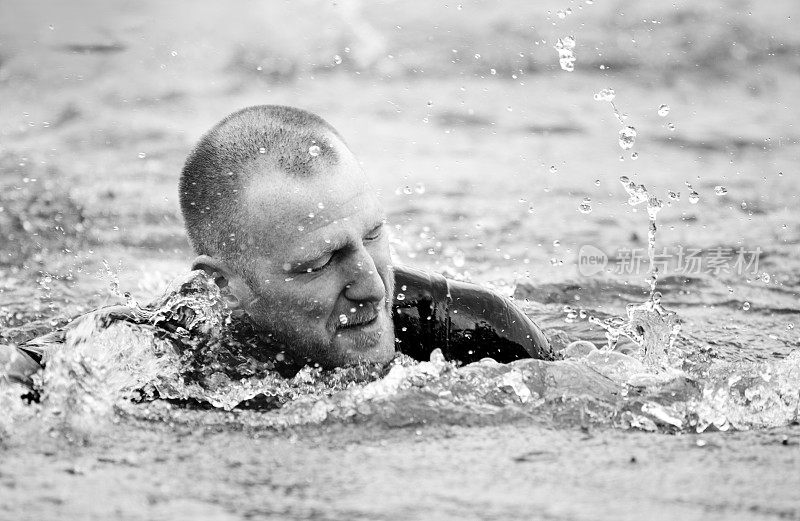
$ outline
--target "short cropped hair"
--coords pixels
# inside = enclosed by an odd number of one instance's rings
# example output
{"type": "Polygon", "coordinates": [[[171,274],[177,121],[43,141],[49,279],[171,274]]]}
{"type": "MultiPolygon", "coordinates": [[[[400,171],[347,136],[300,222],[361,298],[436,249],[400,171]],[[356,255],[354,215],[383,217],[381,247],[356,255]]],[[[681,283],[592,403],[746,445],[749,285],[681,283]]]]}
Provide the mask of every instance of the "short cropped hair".
{"type": "Polygon", "coordinates": [[[331,139],[345,143],[336,130],[319,116],[297,108],[273,105],[260,105],[242,109],[229,115],[204,135],[189,156],[182,171],[179,186],[180,205],[190,243],[197,254],[219,257],[231,263],[234,269],[242,269],[241,254],[250,242],[245,224],[247,219],[242,201],[244,190],[256,179],[282,174],[290,176],[314,176],[338,163],[339,158],[331,139]]]}

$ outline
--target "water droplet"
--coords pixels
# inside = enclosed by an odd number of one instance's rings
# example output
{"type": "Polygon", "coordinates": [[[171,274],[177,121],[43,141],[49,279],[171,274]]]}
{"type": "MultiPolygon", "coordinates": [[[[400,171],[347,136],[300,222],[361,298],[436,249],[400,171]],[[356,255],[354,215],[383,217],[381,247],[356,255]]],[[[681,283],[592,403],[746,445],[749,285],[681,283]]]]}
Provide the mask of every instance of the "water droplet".
{"type": "Polygon", "coordinates": [[[674,131],[675,130],[675,126],[674,123],[669,123],[668,122],[667,127],[670,131],[674,131]]]}
{"type": "Polygon", "coordinates": [[[341,325],[346,325],[348,322],[348,317],[344,314],[340,314],[338,318],[339,321],[341,325]]]}
{"type": "Polygon", "coordinates": [[[556,166],[555,165],[551,165],[553,166],[550,166],[549,171],[552,175],[553,174],[557,173],[558,170],[556,166]]]}
{"type": "Polygon", "coordinates": [[[560,245],[560,240],[554,240],[552,244],[554,248],[555,247],[559,247],[560,245]]]}
{"type": "Polygon", "coordinates": [[[626,126],[619,131],[619,145],[623,150],[627,150],[633,147],[637,133],[636,129],[631,126],[626,126]]]}
{"type": "Polygon", "coordinates": [[[334,63],[337,64],[337,65],[342,63],[342,57],[338,54],[334,56],[334,63]]]}
{"type": "Polygon", "coordinates": [[[751,308],[751,304],[748,302],[744,302],[742,306],[742,309],[745,311],[749,310],[751,308]]]}
{"type": "Polygon", "coordinates": [[[565,11],[561,10],[558,10],[556,14],[558,18],[563,19],[565,19],[567,15],[565,11]]]}
{"type": "Polygon", "coordinates": [[[679,192],[675,192],[671,190],[668,190],[668,195],[669,199],[676,201],[679,201],[680,199],[680,194],[679,192]]]}
{"type": "Polygon", "coordinates": [[[728,193],[727,189],[722,186],[719,185],[715,186],[714,191],[716,195],[720,196],[724,195],[728,193]]]}
{"type": "Polygon", "coordinates": [[[570,72],[574,71],[574,64],[576,59],[574,53],[575,41],[574,37],[569,36],[562,38],[558,38],[557,43],[553,46],[558,51],[560,67],[565,71],[570,72]]]}
{"type": "Polygon", "coordinates": [[[638,152],[633,152],[631,155],[631,159],[634,160],[638,159],[639,155],[638,152]]]}
{"type": "Polygon", "coordinates": [[[578,208],[581,213],[588,214],[592,212],[591,200],[589,197],[585,197],[581,203],[580,204],[578,208]]]}
{"type": "Polygon", "coordinates": [[[260,147],[258,151],[261,154],[265,154],[266,152],[266,148],[264,147],[260,147]]]}
{"type": "Polygon", "coordinates": [[[396,296],[396,300],[400,301],[404,301],[405,297],[406,296],[402,293],[398,293],[396,296]]]}
{"type": "Polygon", "coordinates": [[[659,116],[664,117],[665,117],[669,114],[670,110],[669,106],[665,104],[661,104],[658,108],[657,112],[659,116]]]}
{"type": "Polygon", "coordinates": [[[615,98],[615,90],[612,88],[605,88],[594,94],[594,99],[597,101],[605,101],[612,102],[615,98]]]}
{"type": "Polygon", "coordinates": [[[698,193],[696,191],[692,190],[689,195],[688,198],[690,203],[692,204],[696,204],[698,203],[700,198],[698,193]]]}
{"type": "Polygon", "coordinates": [[[595,186],[599,187],[601,185],[601,181],[598,179],[596,179],[594,183],[595,185],[595,186]]]}
{"type": "Polygon", "coordinates": [[[402,193],[406,195],[410,195],[413,193],[413,189],[409,186],[407,185],[402,189],[402,193]]]}
{"type": "Polygon", "coordinates": [[[761,277],[760,277],[763,282],[766,283],[770,283],[771,279],[771,276],[767,273],[762,273],[761,277]]]}
{"type": "Polygon", "coordinates": [[[139,152],[138,154],[138,158],[142,159],[146,158],[146,153],[144,152],[139,152]]]}
{"type": "Polygon", "coordinates": [[[430,107],[434,106],[433,105],[433,102],[430,100],[427,101],[427,106],[430,107]]]}
{"type": "Polygon", "coordinates": [[[321,148],[317,145],[313,145],[309,147],[308,152],[312,157],[318,157],[321,152],[321,148]]]}
{"type": "Polygon", "coordinates": [[[426,189],[423,183],[420,182],[415,185],[414,190],[417,194],[424,194],[426,190],[426,189]]]}
{"type": "Polygon", "coordinates": [[[490,70],[490,74],[492,75],[496,75],[497,72],[496,69],[492,68],[490,70]]]}
{"type": "Polygon", "coordinates": [[[645,186],[641,184],[637,185],[626,176],[620,177],[620,181],[629,196],[628,204],[634,206],[642,203],[648,200],[648,194],[645,186]]]}
{"type": "Polygon", "coordinates": [[[481,55],[477,53],[475,54],[474,55],[474,59],[480,59],[481,57],[481,55]]]}

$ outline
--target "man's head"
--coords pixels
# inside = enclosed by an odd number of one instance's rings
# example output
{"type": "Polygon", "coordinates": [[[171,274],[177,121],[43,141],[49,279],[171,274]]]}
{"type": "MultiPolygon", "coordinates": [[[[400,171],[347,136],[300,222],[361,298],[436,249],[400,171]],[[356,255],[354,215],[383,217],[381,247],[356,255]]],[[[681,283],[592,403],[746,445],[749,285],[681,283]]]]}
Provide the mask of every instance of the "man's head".
{"type": "Polygon", "coordinates": [[[203,136],[185,164],[180,181],[180,202],[188,235],[197,255],[193,268],[203,269],[213,276],[233,307],[244,311],[259,330],[277,339],[296,360],[331,367],[362,361],[386,361],[394,355],[394,333],[390,315],[393,283],[383,212],[357,161],[334,128],[314,114],[286,106],[254,106],[231,114],[203,136]]]}

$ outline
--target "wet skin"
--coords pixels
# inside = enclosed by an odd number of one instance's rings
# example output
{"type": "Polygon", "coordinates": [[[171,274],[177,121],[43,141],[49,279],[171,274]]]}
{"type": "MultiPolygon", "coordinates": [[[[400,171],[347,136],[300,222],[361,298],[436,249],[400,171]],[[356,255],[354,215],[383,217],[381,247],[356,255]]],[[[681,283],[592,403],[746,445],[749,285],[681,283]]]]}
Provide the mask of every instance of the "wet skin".
{"type": "Polygon", "coordinates": [[[290,177],[282,174],[266,176],[270,181],[253,183],[245,189],[244,205],[248,216],[246,242],[240,249],[247,267],[244,274],[237,274],[228,263],[201,255],[195,262],[195,267],[214,273],[233,307],[243,310],[258,329],[278,340],[294,360],[301,363],[312,362],[328,368],[365,361],[386,362],[394,356],[394,330],[391,315],[393,283],[387,233],[384,229],[385,214],[356,160],[346,148],[341,148],[341,162],[325,173],[304,178],[290,177]]]}

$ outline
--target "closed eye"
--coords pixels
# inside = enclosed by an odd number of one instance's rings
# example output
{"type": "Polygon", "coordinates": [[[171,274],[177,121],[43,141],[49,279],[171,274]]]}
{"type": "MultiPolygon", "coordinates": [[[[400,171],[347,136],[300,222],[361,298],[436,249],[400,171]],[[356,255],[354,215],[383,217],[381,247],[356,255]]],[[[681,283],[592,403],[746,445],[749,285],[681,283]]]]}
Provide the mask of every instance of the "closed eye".
{"type": "Polygon", "coordinates": [[[364,238],[365,241],[373,241],[377,239],[382,235],[383,227],[383,223],[381,223],[365,235],[364,238]]]}
{"type": "Polygon", "coordinates": [[[332,253],[324,256],[304,266],[304,271],[308,273],[312,273],[321,271],[330,265],[332,260],[333,260],[334,254],[332,253]]]}

